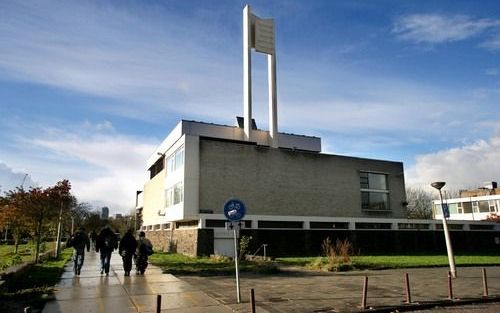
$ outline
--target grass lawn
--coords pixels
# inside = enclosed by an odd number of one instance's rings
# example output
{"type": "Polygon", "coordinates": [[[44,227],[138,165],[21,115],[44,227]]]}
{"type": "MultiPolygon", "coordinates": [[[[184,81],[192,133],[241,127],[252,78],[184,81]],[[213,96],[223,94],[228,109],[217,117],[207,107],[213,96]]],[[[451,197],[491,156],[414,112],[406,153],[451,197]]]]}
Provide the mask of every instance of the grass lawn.
{"type": "MultiPolygon", "coordinates": [[[[228,258],[189,257],[179,254],[159,253],[157,252],[150,257],[150,262],[160,267],[167,273],[185,275],[200,275],[204,276],[221,275],[232,275],[234,272],[234,263],[228,258]]],[[[431,267],[448,266],[448,260],[446,255],[377,255],[375,256],[356,256],[351,258],[351,263],[339,270],[408,268],[421,267],[431,267]]],[[[313,270],[319,270],[328,268],[328,259],[324,257],[290,257],[288,258],[278,258],[273,262],[250,262],[246,261],[240,263],[240,271],[243,272],[265,273],[270,274],[278,272],[280,267],[288,267],[293,266],[313,270]]],[[[459,255],[455,257],[456,266],[469,266],[500,265],[500,256],[492,255],[459,255]]]]}
{"type": "MultiPolygon", "coordinates": [[[[20,244],[18,247],[18,252],[16,256],[15,252],[15,245],[8,245],[4,244],[0,245],[0,271],[12,265],[19,264],[25,262],[34,260],[34,256],[36,248],[36,246],[30,243],[26,244],[20,244]]],[[[55,248],[55,242],[48,242],[41,245],[41,248],[45,247],[45,250],[49,250],[55,248]]]]}
{"type": "MultiPolygon", "coordinates": [[[[375,256],[356,256],[351,258],[351,264],[354,269],[377,269],[400,268],[425,267],[448,266],[448,259],[446,255],[377,255],[375,256]]],[[[455,260],[456,266],[470,266],[493,265],[500,265],[500,256],[494,255],[456,255],[455,260]]],[[[300,257],[298,258],[277,258],[276,261],[280,264],[286,266],[297,266],[309,268],[314,268],[314,264],[325,264],[329,262],[326,257],[300,257]]]]}
{"type": "MultiPolygon", "coordinates": [[[[227,258],[221,257],[217,258],[201,257],[196,258],[178,254],[164,253],[156,252],[148,259],[151,263],[162,268],[165,272],[173,274],[210,276],[215,275],[233,275],[235,270],[234,262],[227,258]]],[[[241,272],[268,273],[274,273],[278,271],[278,267],[272,262],[262,262],[252,261],[254,262],[244,261],[239,264],[239,268],[241,272]]]]}
{"type": "Polygon", "coordinates": [[[47,300],[51,298],[53,291],[53,287],[59,280],[65,264],[71,259],[72,253],[72,249],[64,249],[59,259],[50,259],[42,263],[38,264],[32,266],[24,272],[6,282],[7,293],[0,295],[0,312],[21,312],[25,306],[31,306],[34,308],[41,308],[47,300]]]}

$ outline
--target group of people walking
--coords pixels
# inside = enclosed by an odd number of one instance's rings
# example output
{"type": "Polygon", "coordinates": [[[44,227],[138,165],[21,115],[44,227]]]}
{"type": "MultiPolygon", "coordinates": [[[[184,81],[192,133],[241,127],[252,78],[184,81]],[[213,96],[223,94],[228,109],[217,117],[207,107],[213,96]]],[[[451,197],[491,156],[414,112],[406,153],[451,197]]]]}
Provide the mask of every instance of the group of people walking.
{"type": "Polygon", "coordinates": [[[95,252],[100,253],[101,269],[100,273],[109,276],[111,255],[114,250],[118,249],[119,253],[122,258],[125,276],[129,276],[132,269],[132,259],[136,266],[137,274],[144,274],[148,264],[148,256],[153,253],[153,247],[151,243],[145,236],[143,231],[140,232],[137,241],[132,230],[128,230],[120,240],[117,235],[109,226],[105,226],[98,235],[93,230],[90,234],[90,240],[84,228],[79,228],[70,238],[67,243],[67,247],[74,247],[74,271],[75,275],[79,275],[84,262],[85,250],[90,251],[90,246],[95,247],[95,252]]]}

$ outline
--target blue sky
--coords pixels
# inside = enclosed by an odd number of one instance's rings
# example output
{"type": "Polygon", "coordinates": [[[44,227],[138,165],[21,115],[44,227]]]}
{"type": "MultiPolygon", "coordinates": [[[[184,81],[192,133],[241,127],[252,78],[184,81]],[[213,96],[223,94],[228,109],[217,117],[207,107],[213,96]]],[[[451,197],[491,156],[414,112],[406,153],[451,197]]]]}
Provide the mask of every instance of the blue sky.
{"type": "MultiPolygon", "coordinates": [[[[235,115],[242,115],[242,11],[245,1],[0,1],[0,189],[4,191],[22,183],[25,172],[29,174],[26,184],[47,185],[64,178],[70,179],[80,200],[109,206],[112,211],[126,211],[133,207],[135,191],[145,180],[145,160],[181,118],[233,125],[235,115]]],[[[405,162],[406,184],[426,186],[433,180],[446,180],[450,188],[472,187],[500,178],[500,109],[500,3],[496,1],[251,1],[252,10],[258,16],[275,18],[277,46],[278,115],[280,131],[321,137],[324,152],[405,162]]],[[[254,53],[254,115],[260,128],[267,129],[267,69],[265,56],[254,53]]]]}

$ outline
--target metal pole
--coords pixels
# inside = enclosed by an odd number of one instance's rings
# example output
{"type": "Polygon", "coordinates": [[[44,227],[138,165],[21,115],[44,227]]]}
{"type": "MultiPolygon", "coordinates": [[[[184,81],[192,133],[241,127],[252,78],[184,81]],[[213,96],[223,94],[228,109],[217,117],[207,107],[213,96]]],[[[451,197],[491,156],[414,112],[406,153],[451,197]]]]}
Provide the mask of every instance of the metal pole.
{"type": "Polygon", "coordinates": [[[157,295],[157,302],[156,309],[156,313],[160,313],[161,311],[161,295],[157,295]]]}
{"type": "Polygon", "coordinates": [[[239,279],[239,275],[238,258],[237,239],[237,233],[236,226],[233,230],[234,234],[234,247],[235,255],[234,253],[235,268],[236,278],[237,298],[237,303],[241,303],[241,297],[239,279]]]}
{"type": "Polygon", "coordinates": [[[411,303],[411,297],[410,286],[409,277],[408,273],[405,273],[405,277],[406,293],[406,303],[411,303]]]}
{"type": "Polygon", "coordinates": [[[255,302],[255,297],[254,290],[252,287],[250,295],[251,307],[251,313],[256,313],[255,302]]]}
{"type": "Polygon", "coordinates": [[[263,252],[264,250],[264,260],[267,260],[267,251],[266,250],[267,244],[263,244],[263,250],[264,248],[263,252]]]}
{"type": "Polygon", "coordinates": [[[442,213],[443,229],[444,232],[447,251],[450,269],[451,276],[452,278],[456,278],[457,276],[454,258],[452,246],[449,233],[447,222],[443,208],[443,200],[441,190],[439,189],[440,200],[441,204],[442,213]]]}
{"type": "Polygon", "coordinates": [[[368,278],[366,275],[364,278],[363,288],[362,299],[361,305],[361,309],[366,309],[367,294],[368,282],[368,278]]]}
{"type": "Polygon", "coordinates": [[[486,272],[485,268],[482,268],[482,272],[483,288],[483,297],[488,297],[488,288],[486,272]]]}
{"type": "Polygon", "coordinates": [[[71,234],[75,233],[74,232],[74,218],[72,215],[71,220],[71,234]]]}

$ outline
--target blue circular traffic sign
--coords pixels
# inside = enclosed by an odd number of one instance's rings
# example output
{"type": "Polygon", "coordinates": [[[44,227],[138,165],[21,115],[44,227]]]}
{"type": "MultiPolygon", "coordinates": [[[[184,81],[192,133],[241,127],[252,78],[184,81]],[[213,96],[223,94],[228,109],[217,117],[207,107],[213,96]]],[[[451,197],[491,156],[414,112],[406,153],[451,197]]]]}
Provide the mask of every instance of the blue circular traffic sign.
{"type": "Polygon", "coordinates": [[[246,209],[244,204],[241,200],[235,199],[229,199],[224,205],[224,214],[229,221],[238,221],[242,219],[245,215],[246,213],[246,209]]]}

